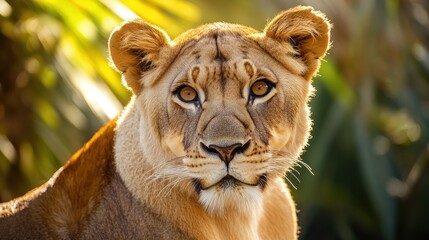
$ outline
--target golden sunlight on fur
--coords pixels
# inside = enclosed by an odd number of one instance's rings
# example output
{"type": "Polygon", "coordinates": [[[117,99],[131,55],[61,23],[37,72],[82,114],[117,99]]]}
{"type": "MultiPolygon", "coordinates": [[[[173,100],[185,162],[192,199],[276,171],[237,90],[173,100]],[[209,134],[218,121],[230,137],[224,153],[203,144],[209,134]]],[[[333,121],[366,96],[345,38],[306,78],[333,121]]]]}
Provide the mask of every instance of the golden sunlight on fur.
{"type": "Polygon", "coordinates": [[[285,173],[302,162],[298,159],[308,140],[311,122],[308,102],[312,93],[311,78],[318,70],[321,61],[329,47],[330,25],[323,14],[308,7],[299,6],[282,12],[273,19],[262,32],[243,26],[224,23],[213,23],[190,30],[173,40],[161,29],[139,19],[123,23],[113,31],[109,40],[109,48],[112,64],[122,75],[123,82],[134,94],[130,102],[120,116],[106,125],[45,184],[21,197],[0,205],[0,239],[286,239],[297,239],[298,230],[295,206],[284,179],[285,173]]]}

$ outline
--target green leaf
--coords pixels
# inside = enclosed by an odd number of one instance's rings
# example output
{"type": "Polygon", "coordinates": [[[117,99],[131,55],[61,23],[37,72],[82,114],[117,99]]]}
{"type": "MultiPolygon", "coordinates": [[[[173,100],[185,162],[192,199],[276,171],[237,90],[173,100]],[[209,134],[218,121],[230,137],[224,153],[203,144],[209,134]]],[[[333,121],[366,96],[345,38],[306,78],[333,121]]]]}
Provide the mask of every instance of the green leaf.
{"type": "Polygon", "coordinates": [[[387,187],[388,181],[393,178],[393,174],[389,165],[388,160],[384,157],[376,155],[374,151],[373,141],[364,117],[356,112],[354,119],[354,135],[359,155],[359,161],[361,169],[362,178],[367,190],[373,206],[378,216],[385,239],[389,240],[394,239],[395,234],[396,204],[395,200],[388,194],[387,187]]]}
{"type": "Polygon", "coordinates": [[[318,77],[321,81],[326,87],[329,91],[336,99],[340,103],[346,107],[349,107],[353,105],[355,101],[355,96],[353,91],[347,84],[345,80],[339,70],[334,61],[328,57],[326,57],[327,62],[322,63],[319,73],[320,73],[321,77],[318,77]]]}

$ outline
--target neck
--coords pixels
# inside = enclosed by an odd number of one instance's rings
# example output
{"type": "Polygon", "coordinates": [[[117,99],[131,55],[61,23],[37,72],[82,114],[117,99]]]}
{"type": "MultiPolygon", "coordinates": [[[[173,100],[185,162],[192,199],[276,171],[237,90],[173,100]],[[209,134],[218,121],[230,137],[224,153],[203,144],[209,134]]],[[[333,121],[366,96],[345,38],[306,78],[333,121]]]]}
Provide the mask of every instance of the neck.
{"type": "Polygon", "coordinates": [[[249,212],[245,214],[238,214],[234,209],[230,209],[232,210],[227,212],[221,216],[217,216],[213,217],[213,221],[214,220],[218,229],[221,234],[221,239],[247,239],[258,240],[259,238],[258,228],[261,217],[261,211],[257,211],[249,212]]]}

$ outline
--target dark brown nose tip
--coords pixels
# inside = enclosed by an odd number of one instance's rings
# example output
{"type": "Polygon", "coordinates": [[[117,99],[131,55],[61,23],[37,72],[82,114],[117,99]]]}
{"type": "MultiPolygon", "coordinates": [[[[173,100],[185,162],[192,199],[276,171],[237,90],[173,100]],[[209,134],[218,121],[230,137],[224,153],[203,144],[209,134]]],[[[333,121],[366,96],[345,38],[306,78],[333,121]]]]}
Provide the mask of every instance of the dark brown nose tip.
{"type": "Polygon", "coordinates": [[[202,147],[206,152],[218,155],[222,161],[224,161],[228,167],[230,161],[234,158],[235,154],[244,152],[249,146],[250,145],[250,141],[243,145],[241,143],[237,143],[232,145],[223,147],[224,146],[219,146],[212,144],[207,147],[206,145],[202,144],[201,143],[202,147]]]}

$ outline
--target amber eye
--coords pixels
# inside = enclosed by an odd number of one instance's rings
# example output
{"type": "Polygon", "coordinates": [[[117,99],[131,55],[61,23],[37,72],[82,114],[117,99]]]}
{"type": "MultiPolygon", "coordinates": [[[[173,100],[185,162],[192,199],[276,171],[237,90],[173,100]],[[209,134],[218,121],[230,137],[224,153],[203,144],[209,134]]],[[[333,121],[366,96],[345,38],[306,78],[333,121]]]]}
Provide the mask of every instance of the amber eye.
{"type": "Polygon", "coordinates": [[[181,101],[188,103],[196,101],[198,99],[198,95],[196,91],[196,90],[189,86],[181,86],[183,87],[179,87],[177,94],[177,95],[181,101]]]}
{"type": "Polygon", "coordinates": [[[267,80],[265,79],[263,80],[259,80],[254,83],[251,87],[251,95],[254,97],[262,97],[268,94],[271,90],[273,86],[273,84],[267,80]]]}

